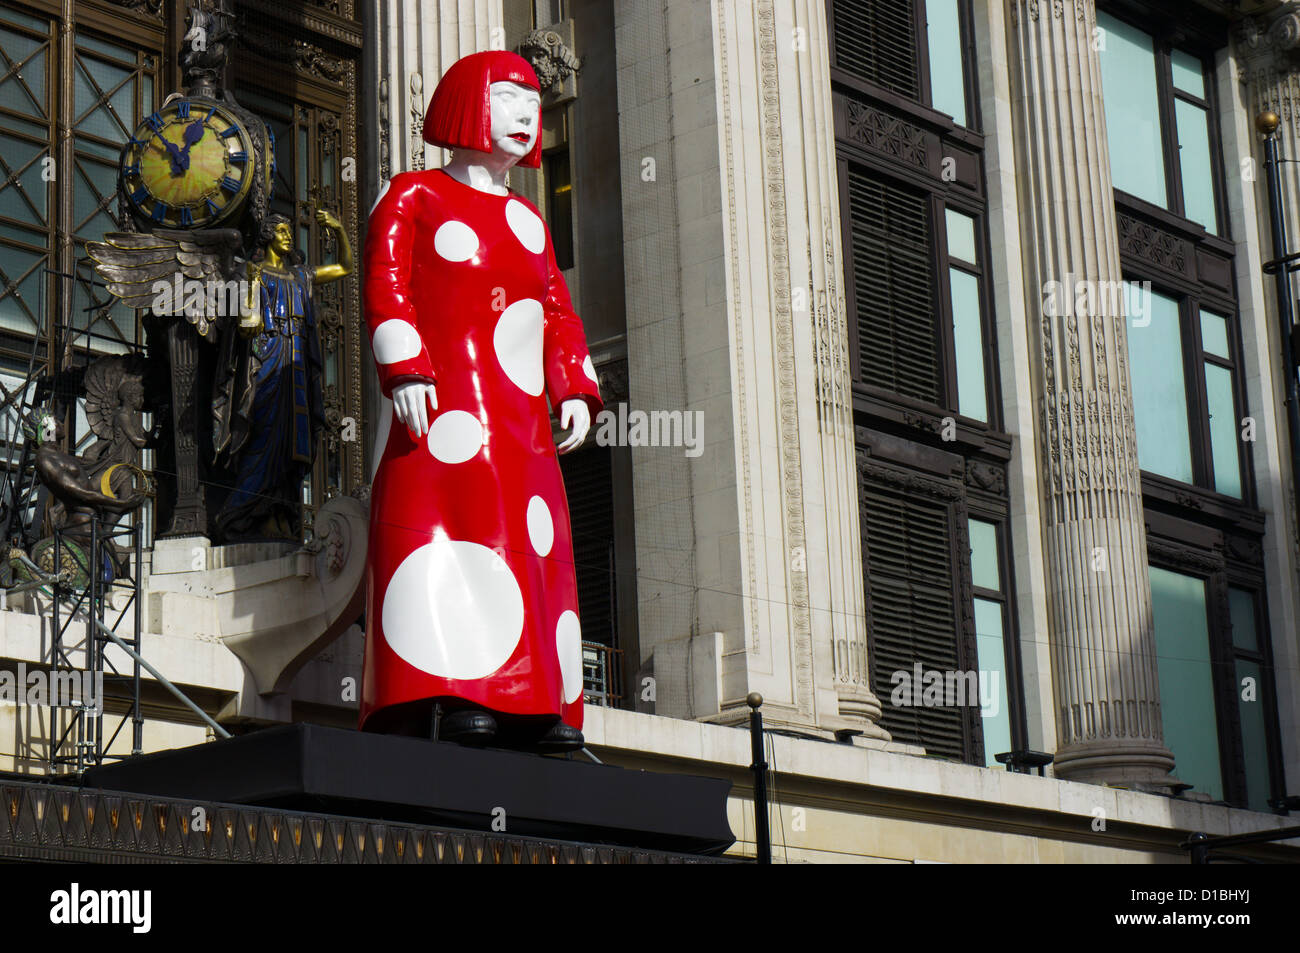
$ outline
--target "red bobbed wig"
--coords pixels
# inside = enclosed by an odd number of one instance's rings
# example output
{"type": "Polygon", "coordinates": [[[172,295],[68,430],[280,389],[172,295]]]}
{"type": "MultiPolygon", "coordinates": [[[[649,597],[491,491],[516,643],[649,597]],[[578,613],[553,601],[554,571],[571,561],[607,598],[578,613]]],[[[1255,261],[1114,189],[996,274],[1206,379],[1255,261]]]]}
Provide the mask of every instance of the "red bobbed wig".
{"type": "MultiPolygon", "coordinates": [[[[490,85],[495,82],[514,82],[540,92],[540,84],[531,65],[519,55],[506,51],[484,51],[468,55],[455,62],[440,80],[432,96],[423,126],[423,139],[430,144],[451,149],[466,148],[488,153],[492,152],[490,85]]],[[[541,131],[539,114],[536,141],[530,151],[517,165],[538,168],[541,160],[541,131]]]]}

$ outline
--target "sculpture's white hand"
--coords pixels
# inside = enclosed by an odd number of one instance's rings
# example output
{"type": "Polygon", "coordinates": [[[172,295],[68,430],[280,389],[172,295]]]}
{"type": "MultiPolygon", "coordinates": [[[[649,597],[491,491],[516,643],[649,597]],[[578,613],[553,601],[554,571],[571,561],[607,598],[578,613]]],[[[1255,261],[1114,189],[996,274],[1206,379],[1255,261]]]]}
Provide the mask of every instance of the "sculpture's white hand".
{"type": "Polygon", "coordinates": [[[561,403],[561,429],[569,429],[572,424],[571,435],[558,445],[558,453],[563,454],[575,449],[583,443],[590,427],[590,411],[585,401],[579,398],[570,398],[561,403]]]}
{"type": "Polygon", "coordinates": [[[437,409],[437,399],[434,385],[417,382],[410,382],[393,387],[392,396],[394,411],[398,419],[416,437],[422,437],[429,429],[430,418],[429,408],[437,409]]]}

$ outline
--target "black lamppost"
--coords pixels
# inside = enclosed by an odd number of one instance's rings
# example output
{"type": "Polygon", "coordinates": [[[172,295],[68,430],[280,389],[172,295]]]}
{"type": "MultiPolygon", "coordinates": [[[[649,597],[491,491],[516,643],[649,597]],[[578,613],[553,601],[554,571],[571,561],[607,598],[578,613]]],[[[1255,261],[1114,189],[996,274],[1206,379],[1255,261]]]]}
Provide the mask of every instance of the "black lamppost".
{"type": "Polygon", "coordinates": [[[771,864],[771,843],[768,820],[768,812],[766,774],[768,767],[764,755],[764,736],[762,718],[760,709],[763,699],[759,692],[751,692],[747,697],[747,703],[751,709],[750,724],[752,760],[751,769],[754,775],[754,798],[755,810],[757,863],[762,864],[771,864]]]}
{"type": "MultiPolygon", "coordinates": [[[[1265,167],[1269,197],[1270,215],[1274,259],[1264,265],[1264,272],[1274,274],[1284,364],[1286,371],[1286,403],[1290,440],[1290,449],[1293,491],[1300,497],[1300,396],[1298,392],[1296,357],[1297,345],[1290,273],[1296,267],[1300,254],[1292,255],[1288,252],[1286,226],[1283,211],[1276,132],[1281,120],[1275,112],[1265,111],[1256,116],[1256,128],[1264,137],[1265,167]]],[[[1300,506],[1296,506],[1291,516],[1300,534],[1300,506]]]]}

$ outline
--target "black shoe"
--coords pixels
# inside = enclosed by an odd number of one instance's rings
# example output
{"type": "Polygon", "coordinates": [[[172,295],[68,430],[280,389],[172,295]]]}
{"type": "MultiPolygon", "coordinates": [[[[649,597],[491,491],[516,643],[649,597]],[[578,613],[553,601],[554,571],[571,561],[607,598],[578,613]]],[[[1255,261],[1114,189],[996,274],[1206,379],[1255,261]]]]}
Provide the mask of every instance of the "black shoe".
{"type": "Polygon", "coordinates": [[[469,746],[480,747],[491,741],[497,732],[497,724],[492,715],[485,711],[469,709],[463,709],[444,714],[440,721],[440,739],[469,746]]]}
{"type": "Polygon", "coordinates": [[[559,721],[547,730],[536,742],[536,750],[544,753],[576,751],[582,748],[585,742],[582,734],[579,730],[559,721]]]}

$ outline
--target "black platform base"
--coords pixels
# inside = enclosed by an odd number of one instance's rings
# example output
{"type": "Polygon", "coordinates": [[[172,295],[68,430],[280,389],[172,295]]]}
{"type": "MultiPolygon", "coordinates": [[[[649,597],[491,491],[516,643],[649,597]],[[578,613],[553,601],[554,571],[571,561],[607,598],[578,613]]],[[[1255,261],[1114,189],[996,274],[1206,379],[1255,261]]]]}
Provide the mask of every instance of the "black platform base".
{"type": "Polygon", "coordinates": [[[295,723],[193,747],[154,753],[89,769],[84,774],[84,785],[114,791],[450,826],[564,840],[706,854],[720,853],[735,841],[726,814],[729,780],[635,770],[566,759],[295,723]]]}

